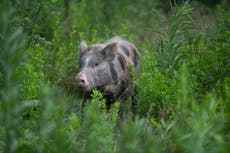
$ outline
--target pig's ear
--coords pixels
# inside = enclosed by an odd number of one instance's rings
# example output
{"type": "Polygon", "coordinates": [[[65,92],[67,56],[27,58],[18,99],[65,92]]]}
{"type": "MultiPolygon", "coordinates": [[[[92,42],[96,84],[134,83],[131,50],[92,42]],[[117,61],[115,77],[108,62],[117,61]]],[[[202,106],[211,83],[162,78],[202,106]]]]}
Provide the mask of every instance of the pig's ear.
{"type": "Polygon", "coordinates": [[[117,43],[111,43],[113,44],[109,44],[106,46],[105,47],[102,51],[103,54],[107,57],[113,57],[114,56],[117,49],[117,43]]]}
{"type": "Polygon", "coordinates": [[[84,51],[87,47],[87,45],[86,40],[83,40],[80,44],[80,53],[83,53],[84,51]]]}

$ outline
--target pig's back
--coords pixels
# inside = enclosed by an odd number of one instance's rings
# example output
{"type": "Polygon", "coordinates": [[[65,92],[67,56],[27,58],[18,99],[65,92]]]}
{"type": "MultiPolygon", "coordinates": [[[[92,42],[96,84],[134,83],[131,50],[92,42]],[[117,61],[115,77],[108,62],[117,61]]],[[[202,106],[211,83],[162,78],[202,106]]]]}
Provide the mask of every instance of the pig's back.
{"type": "Polygon", "coordinates": [[[106,45],[114,43],[117,43],[117,53],[121,54],[125,59],[127,63],[127,67],[129,68],[134,65],[135,73],[139,74],[140,68],[139,69],[140,61],[140,52],[136,46],[132,43],[127,40],[122,38],[123,37],[116,36],[112,38],[105,42],[105,46],[106,45]]]}

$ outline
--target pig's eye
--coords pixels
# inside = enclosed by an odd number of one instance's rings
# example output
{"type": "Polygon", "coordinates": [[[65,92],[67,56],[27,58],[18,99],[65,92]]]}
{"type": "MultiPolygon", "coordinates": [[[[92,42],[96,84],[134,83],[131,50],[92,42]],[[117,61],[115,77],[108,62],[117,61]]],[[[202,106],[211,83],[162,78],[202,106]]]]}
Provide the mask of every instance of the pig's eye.
{"type": "Polygon", "coordinates": [[[95,62],[95,66],[98,66],[100,64],[96,63],[95,62]]]}

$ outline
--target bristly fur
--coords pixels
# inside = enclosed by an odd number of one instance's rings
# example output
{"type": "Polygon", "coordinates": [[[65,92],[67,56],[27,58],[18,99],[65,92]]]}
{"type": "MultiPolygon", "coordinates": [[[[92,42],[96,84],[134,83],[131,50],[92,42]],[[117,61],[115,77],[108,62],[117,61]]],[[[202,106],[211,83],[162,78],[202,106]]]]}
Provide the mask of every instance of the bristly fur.
{"type": "Polygon", "coordinates": [[[134,74],[139,75],[140,52],[135,45],[128,41],[120,37],[114,37],[102,44],[95,44],[87,47],[86,42],[81,43],[83,50],[81,50],[80,65],[80,70],[78,74],[84,74],[84,75],[89,83],[89,91],[92,91],[93,89],[97,89],[101,90],[103,94],[107,99],[108,103],[112,103],[117,100],[122,100],[126,98],[134,89],[132,79],[131,79],[133,72],[131,72],[131,69],[134,68],[134,74]]]}

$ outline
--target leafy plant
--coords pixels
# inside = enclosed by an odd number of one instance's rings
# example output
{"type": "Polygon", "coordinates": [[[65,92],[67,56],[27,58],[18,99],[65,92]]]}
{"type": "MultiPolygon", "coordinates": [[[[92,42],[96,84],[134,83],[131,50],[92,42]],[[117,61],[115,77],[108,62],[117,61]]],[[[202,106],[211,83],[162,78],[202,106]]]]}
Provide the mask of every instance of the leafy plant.
{"type": "Polygon", "coordinates": [[[1,24],[0,31],[0,51],[1,49],[0,56],[1,57],[0,64],[1,69],[0,72],[1,79],[0,90],[0,117],[1,123],[0,130],[1,140],[0,150],[3,152],[16,152],[20,144],[20,138],[23,134],[20,128],[22,128],[21,120],[20,115],[25,109],[25,104],[19,102],[20,94],[19,96],[18,92],[23,79],[21,74],[18,70],[19,65],[23,64],[25,56],[23,50],[25,47],[26,40],[21,28],[20,27],[12,28],[8,19],[12,17],[13,13],[13,9],[10,8],[10,3],[5,0],[1,2],[0,11],[0,26],[1,24]]]}
{"type": "Polygon", "coordinates": [[[155,46],[154,51],[157,61],[158,67],[163,70],[168,70],[173,71],[177,69],[185,57],[184,58],[182,47],[183,43],[185,43],[187,38],[187,29],[190,28],[191,24],[192,24],[192,20],[190,15],[192,11],[192,8],[190,7],[188,2],[185,2],[183,6],[174,9],[173,7],[173,11],[171,16],[169,20],[164,24],[169,25],[167,29],[164,37],[160,36],[159,35],[159,39],[156,44],[153,45],[155,46]]]}

